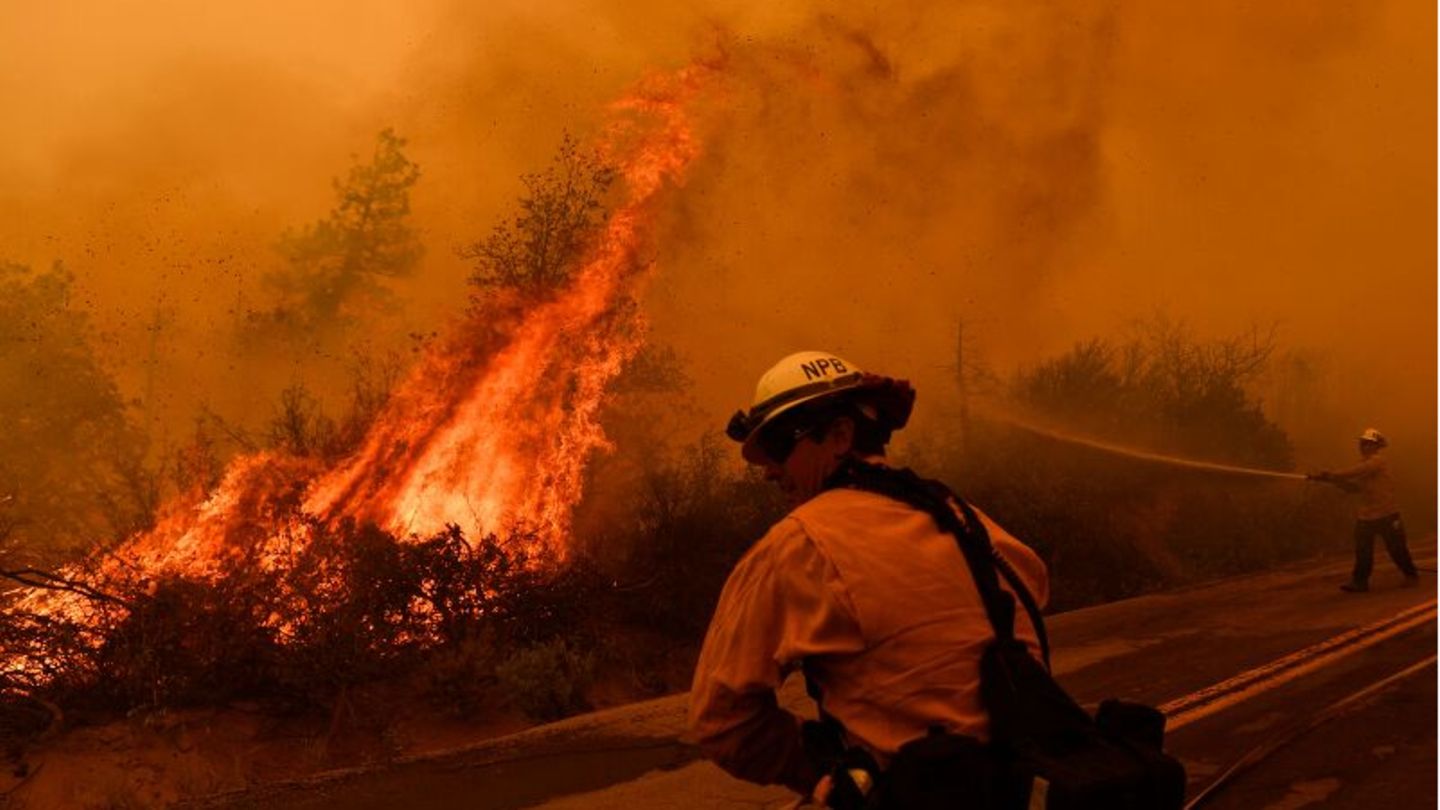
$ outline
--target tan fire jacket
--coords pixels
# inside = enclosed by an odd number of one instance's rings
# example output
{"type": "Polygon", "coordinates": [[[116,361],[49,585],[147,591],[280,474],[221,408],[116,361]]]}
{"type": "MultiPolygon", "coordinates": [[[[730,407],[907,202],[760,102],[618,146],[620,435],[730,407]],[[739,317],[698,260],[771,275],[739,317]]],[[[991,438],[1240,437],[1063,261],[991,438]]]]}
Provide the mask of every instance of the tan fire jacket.
{"type": "Polygon", "coordinates": [[[1357,518],[1361,520],[1374,520],[1399,513],[1399,507],[1394,485],[1384,451],[1377,451],[1354,466],[1330,473],[1331,479],[1356,485],[1358,490],[1357,518]]]}
{"type": "MultiPolygon", "coordinates": [[[[866,747],[883,762],[901,746],[937,723],[954,732],[985,738],[989,727],[979,699],[979,658],[993,634],[964,558],[953,537],[940,531],[928,515],[894,500],[868,492],[838,488],[815,497],[775,525],[738,563],[722,592],[697,665],[690,700],[689,735],[707,755],[734,776],[763,784],[779,783],[806,793],[820,774],[811,773],[801,751],[798,718],[778,706],[774,690],[803,662],[822,690],[825,709],[843,723],[852,743],[866,747]]],[[[982,514],[993,542],[1042,606],[1049,597],[1044,564],[1035,554],[982,514]]],[[[1017,603],[1016,633],[1040,656],[1029,618],[1017,603]]]]}

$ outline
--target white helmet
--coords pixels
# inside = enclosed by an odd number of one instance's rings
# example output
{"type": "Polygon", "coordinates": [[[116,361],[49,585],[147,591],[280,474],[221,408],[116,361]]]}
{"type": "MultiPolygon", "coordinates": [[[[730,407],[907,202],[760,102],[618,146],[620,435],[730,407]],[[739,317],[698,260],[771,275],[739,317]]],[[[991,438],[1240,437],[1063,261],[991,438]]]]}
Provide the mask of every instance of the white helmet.
{"type": "Polygon", "coordinates": [[[1388,442],[1384,435],[1374,428],[1366,428],[1358,437],[1361,442],[1374,443],[1380,447],[1384,447],[1388,446],[1388,442]]]}
{"type": "Polygon", "coordinates": [[[739,411],[732,417],[726,431],[729,438],[742,443],[742,455],[748,461],[761,464],[767,456],[757,443],[762,429],[781,415],[803,404],[844,393],[856,396],[858,408],[863,415],[892,430],[902,428],[907,423],[916,394],[907,381],[870,374],[831,352],[803,351],[786,356],[760,377],[750,409],[739,411]]]}

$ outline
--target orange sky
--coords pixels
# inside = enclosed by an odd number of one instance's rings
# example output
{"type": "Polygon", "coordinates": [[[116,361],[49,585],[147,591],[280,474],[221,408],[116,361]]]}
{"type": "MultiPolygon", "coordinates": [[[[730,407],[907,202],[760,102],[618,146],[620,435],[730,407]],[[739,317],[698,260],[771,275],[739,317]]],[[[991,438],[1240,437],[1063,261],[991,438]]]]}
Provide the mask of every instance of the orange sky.
{"type": "MultiPolygon", "coordinates": [[[[675,68],[697,55],[727,59],[732,95],[704,115],[708,151],[667,214],[649,306],[657,335],[690,357],[711,417],[729,413],[772,359],[795,348],[831,347],[858,362],[915,377],[931,403],[945,398],[954,320],[964,314],[992,363],[1006,369],[1163,310],[1207,335],[1276,322],[1283,345],[1317,351],[1329,365],[1337,431],[1380,424],[1434,474],[1436,374],[1435,4],[1421,2],[981,3],[901,10],[858,2],[783,6],[586,2],[534,9],[530,3],[241,2],[124,4],[74,0],[7,8],[0,43],[0,258],[40,265],[62,258],[77,274],[121,364],[132,358],[157,301],[177,312],[171,372],[192,390],[175,400],[176,413],[233,387],[210,345],[276,262],[271,246],[282,230],[320,217],[330,203],[329,181],[387,125],[406,136],[423,171],[414,207],[429,252],[418,277],[403,289],[416,322],[452,311],[466,270],[452,248],[483,235],[518,193],[518,173],[541,166],[566,127],[582,134],[602,119],[603,104],[647,71],[675,68]]],[[[1350,452],[1347,434],[1335,440],[1332,463],[1350,452]]]]}

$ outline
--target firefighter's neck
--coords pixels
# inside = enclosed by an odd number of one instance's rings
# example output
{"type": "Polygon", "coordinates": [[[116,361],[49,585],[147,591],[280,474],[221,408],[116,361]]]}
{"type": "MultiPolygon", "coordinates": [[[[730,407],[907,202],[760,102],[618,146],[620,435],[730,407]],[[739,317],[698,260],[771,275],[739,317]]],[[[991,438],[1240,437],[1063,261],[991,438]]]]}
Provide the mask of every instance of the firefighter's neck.
{"type": "Polygon", "coordinates": [[[840,466],[853,455],[854,424],[849,418],[836,419],[822,435],[801,438],[785,461],[770,472],[770,477],[778,483],[792,507],[805,503],[825,489],[825,483],[840,466]]]}

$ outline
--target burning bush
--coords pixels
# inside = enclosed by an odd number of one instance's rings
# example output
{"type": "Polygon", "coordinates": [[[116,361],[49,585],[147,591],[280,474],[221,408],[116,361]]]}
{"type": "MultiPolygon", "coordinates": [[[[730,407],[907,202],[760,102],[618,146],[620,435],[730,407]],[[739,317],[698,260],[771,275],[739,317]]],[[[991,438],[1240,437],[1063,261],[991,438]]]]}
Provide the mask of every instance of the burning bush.
{"type": "MultiPolygon", "coordinates": [[[[421,669],[434,659],[482,682],[496,683],[499,650],[563,643],[568,655],[581,656],[578,628],[594,583],[579,567],[560,572],[523,551],[525,538],[485,535],[471,542],[455,527],[417,542],[402,542],[377,528],[346,521],[330,527],[308,518],[296,527],[310,540],[279,559],[234,558],[218,573],[203,576],[171,573],[153,581],[118,578],[54,583],[89,602],[86,617],[63,617],[10,607],[1,640],[11,657],[0,688],[22,687],[61,703],[118,710],[216,703],[243,698],[268,700],[293,709],[326,706],[348,687],[421,669]]],[[[520,702],[530,701],[545,673],[527,672],[520,702]]],[[[561,710],[579,705],[571,689],[561,710]]]]}
{"type": "MultiPolygon", "coordinates": [[[[601,588],[588,565],[573,555],[571,521],[590,455],[609,444],[596,419],[609,385],[645,343],[636,297],[646,275],[655,203],[699,153],[686,110],[711,77],[707,68],[649,79],[620,104],[602,142],[584,151],[567,138],[555,170],[529,178],[521,214],[477,249],[477,286],[492,288],[459,323],[426,341],[404,378],[357,390],[354,424],[331,422],[308,389],[292,388],[282,396],[265,451],[250,447],[218,472],[212,441],[199,434],[184,480],[197,484],[166,507],[154,526],[101,549],[58,575],[12,571],[32,591],[7,595],[1,630],[0,688],[21,685],[69,702],[119,709],[259,698],[306,706],[345,702],[346,689],[376,678],[413,674],[435,656],[447,673],[432,682],[438,693],[456,693],[458,677],[516,685],[533,710],[549,714],[578,706],[601,588]],[[601,209],[612,180],[617,186],[613,210],[601,209]],[[497,526],[526,528],[496,536],[485,531],[497,526]],[[521,650],[509,662],[493,650],[521,650]]],[[[273,279],[283,302],[254,319],[256,335],[301,338],[345,333],[387,296],[381,280],[410,272],[419,246],[407,222],[409,190],[419,173],[401,151],[403,141],[386,132],[369,165],[359,165],[336,187],[339,200],[330,217],[285,240],[289,270],[273,279]]]]}

